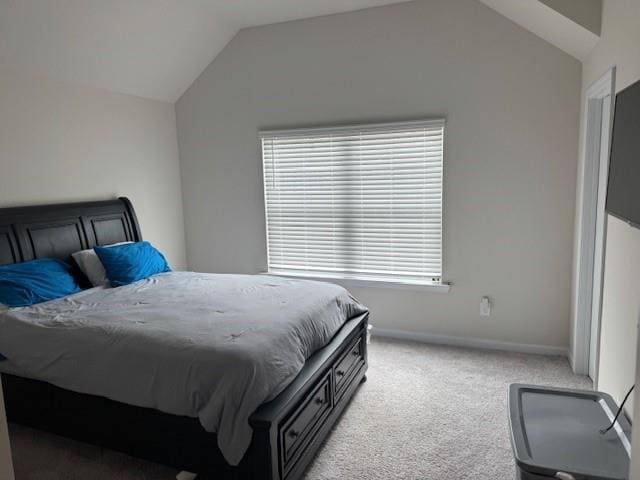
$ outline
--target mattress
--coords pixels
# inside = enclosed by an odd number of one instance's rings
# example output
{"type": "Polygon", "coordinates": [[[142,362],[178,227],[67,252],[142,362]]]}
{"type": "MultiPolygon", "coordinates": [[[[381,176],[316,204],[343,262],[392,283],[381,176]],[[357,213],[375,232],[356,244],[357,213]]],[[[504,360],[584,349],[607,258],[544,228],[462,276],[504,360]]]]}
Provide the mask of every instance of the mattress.
{"type": "Polygon", "coordinates": [[[91,289],[60,299],[28,307],[11,309],[0,314],[0,351],[8,360],[0,362],[0,371],[48,382],[73,391],[103,396],[119,402],[156,409],[167,413],[196,417],[207,431],[216,433],[219,447],[229,464],[237,466],[249,446],[252,434],[248,419],[259,405],[277,396],[299,373],[307,358],[330,341],[347,319],[367,311],[344,288],[332,284],[262,275],[232,275],[172,272],[155,276],[124,287],[91,289]]]}

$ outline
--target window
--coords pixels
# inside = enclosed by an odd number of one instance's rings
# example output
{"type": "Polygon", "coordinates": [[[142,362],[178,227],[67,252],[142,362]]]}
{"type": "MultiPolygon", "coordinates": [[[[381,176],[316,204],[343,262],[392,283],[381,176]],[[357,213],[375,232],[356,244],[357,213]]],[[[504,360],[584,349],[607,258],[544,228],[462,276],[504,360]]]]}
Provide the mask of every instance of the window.
{"type": "Polygon", "coordinates": [[[444,120],[343,127],[261,132],[264,175],[269,273],[278,274],[424,284],[439,283],[442,275],[442,196],[444,120]]]}

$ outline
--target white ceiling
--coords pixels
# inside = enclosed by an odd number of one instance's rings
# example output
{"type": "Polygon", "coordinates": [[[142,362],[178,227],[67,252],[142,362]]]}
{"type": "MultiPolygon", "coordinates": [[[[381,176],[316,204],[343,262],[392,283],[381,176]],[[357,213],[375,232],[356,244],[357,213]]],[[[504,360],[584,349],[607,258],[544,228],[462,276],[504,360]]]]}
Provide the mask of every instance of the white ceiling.
{"type": "MultiPolygon", "coordinates": [[[[0,0],[0,69],[23,71],[60,80],[174,103],[241,28],[355,10],[400,2],[405,0],[0,0]]],[[[580,59],[598,36],[585,34],[586,30],[536,0],[480,0],[491,7],[580,59]]]]}
{"type": "Polygon", "coordinates": [[[360,9],[399,2],[404,0],[0,0],[0,69],[24,71],[61,80],[159,100],[173,102],[180,96],[241,28],[360,9]]]}

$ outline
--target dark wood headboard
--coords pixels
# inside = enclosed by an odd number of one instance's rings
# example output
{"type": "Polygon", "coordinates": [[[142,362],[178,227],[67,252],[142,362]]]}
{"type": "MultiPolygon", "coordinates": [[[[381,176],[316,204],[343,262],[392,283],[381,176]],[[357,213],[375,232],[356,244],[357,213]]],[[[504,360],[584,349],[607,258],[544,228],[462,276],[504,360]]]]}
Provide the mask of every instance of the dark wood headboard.
{"type": "Polygon", "coordinates": [[[122,197],[115,200],[6,208],[0,209],[0,264],[7,264],[47,257],[64,259],[74,252],[96,246],[126,241],[141,241],[142,237],[136,215],[131,202],[126,198],[122,197]]]}

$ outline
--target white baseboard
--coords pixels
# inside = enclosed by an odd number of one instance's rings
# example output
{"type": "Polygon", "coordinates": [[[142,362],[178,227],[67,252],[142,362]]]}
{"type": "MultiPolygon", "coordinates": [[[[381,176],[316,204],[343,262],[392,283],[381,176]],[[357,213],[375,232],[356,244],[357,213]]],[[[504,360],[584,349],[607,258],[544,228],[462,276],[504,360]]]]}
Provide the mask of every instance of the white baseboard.
{"type": "Polygon", "coordinates": [[[404,340],[411,340],[423,343],[428,343],[471,348],[497,350],[524,353],[568,357],[568,349],[564,347],[507,342],[495,340],[477,338],[449,336],[411,331],[378,328],[374,326],[372,330],[372,335],[374,336],[404,340]]]}

